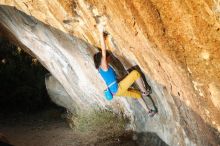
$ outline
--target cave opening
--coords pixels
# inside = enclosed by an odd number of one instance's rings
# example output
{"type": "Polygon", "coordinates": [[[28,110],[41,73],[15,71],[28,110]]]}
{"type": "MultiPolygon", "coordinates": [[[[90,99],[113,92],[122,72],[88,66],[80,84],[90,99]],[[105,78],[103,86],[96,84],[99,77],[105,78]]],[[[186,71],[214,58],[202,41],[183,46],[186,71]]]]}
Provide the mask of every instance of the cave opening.
{"type": "Polygon", "coordinates": [[[7,39],[1,36],[0,41],[0,83],[1,81],[0,88],[0,108],[1,114],[8,115],[18,113],[32,114],[51,108],[60,108],[51,101],[47,93],[45,82],[45,75],[49,72],[39,63],[37,59],[31,56],[25,52],[19,47],[15,45],[7,39]]]}
{"type": "MultiPolygon", "coordinates": [[[[36,58],[32,56],[27,53],[13,42],[6,37],[0,35],[0,145],[3,145],[2,141],[8,143],[15,145],[33,145],[36,143],[32,137],[36,137],[36,135],[42,135],[37,138],[42,140],[42,146],[46,140],[47,141],[46,135],[47,136],[46,131],[50,131],[55,127],[60,127],[67,130],[70,130],[67,123],[64,115],[66,114],[66,109],[57,105],[51,101],[46,89],[45,80],[45,76],[50,72],[45,68],[41,64],[36,58]],[[33,139],[33,141],[25,141],[25,136],[28,140],[33,139]],[[41,128],[41,130],[37,129],[41,128]]],[[[47,137],[53,137],[55,135],[51,135],[47,137]]],[[[52,131],[55,133],[58,131],[52,131]]]]}

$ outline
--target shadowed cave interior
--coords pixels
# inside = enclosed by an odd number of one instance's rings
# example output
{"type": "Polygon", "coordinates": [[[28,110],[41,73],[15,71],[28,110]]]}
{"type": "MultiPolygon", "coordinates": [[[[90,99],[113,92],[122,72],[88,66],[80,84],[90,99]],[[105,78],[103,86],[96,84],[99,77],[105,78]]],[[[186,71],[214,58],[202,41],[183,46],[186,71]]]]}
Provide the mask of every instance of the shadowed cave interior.
{"type": "Polygon", "coordinates": [[[0,109],[1,113],[6,113],[4,114],[13,113],[17,113],[19,112],[31,114],[49,108],[58,108],[50,99],[47,93],[45,85],[44,77],[48,72],[37,60],[36,58],[32,57],[26,53],[20,48],[11,43],[6,38],[1,38],[0,43],[0,58],[1,62],[0,69],[0,79],[1,83],[0,90],[0,109]]]}

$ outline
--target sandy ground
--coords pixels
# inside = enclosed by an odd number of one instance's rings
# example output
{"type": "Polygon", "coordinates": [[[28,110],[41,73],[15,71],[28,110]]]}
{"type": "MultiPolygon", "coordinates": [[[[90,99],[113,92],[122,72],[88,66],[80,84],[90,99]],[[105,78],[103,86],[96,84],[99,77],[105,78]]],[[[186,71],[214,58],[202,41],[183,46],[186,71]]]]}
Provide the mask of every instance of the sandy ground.
{"type": "Polygon", "coordinates": [[[17,114],[13,116],[7,117],[7,118],[1,115],[0,124],[0,133],[3,133],[7,137],[11,144],[18,146],[82,146],[86,145],[93,146],[134,146],[138,145],[132,140],[132,134],[126,134],[120,137],[111,139],[104,141],[97,141],[96,143],[92,143],[88,144],[89,143],[85,141],[93,137],[83,137],[78,133],[74,130],[70,129],[66,121],[60,117],[60,115],[53,111],[46,111],[46,112],[30,116],[25,115],[21,114],[17,114]]]}

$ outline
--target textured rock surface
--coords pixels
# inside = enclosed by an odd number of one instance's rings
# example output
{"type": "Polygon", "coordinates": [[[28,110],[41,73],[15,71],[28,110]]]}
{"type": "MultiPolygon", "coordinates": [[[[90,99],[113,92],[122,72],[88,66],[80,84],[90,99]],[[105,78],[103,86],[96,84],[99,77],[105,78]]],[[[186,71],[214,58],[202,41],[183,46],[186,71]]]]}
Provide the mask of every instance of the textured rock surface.
{"type": "Polygon", "coordinates": [[[57,78],[70,96],[76,109],[82,108],[83,109],[93,107],[110,107],[123,112],[131,117],[134,130],[139,131],[143,131],[156,132],[168,145],[219,145],[220,119],[220,36],[220,6],[218,0],[209,1],[205,0],[196,0],[198,1],[187,0],[183,1],[179,0],[171,1],[163,0],[137,0],[133,1],[125,0],[105,0],[101,1],[95,0],[48,0],[44,1],[38,0],[31,1],[27,0],[0,0],[1,5],[0,10],[0,17],[1,31],[19,44],[28,52],[37,57],[40,62],[57,78]],[[106,29],[112,36],[116,49],[111,49],[127,69],[134,64],[138,64],[144,72],[149,83],[153,90],[152,97],[155,101],[159,110],[159,114],[152,119],[149,119],[135,100],[116,97],[112,102],[105,101],[102,96],[104,85],[93,65],[92,58],[92,54],[97,51],[94,46],[99,46],[98,33],[96,27],[97,21],[106,25],[106,29]]]}

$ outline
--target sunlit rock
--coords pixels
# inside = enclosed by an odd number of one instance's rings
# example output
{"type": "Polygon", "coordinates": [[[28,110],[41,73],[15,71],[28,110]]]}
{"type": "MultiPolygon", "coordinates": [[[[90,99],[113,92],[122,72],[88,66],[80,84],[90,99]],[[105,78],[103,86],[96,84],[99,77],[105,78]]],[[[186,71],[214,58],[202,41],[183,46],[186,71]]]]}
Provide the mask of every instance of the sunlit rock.
{"type": "MultiPolygon", "coordinates": [[[[219,98],[220,74],[220,23],[219,2],[202,0],[198,1],[192,1],[188,0],[184,1],[140,0],[133,1],[119,0],[115,1],[109,0],[102,1],[96,0],[58,0],[36,1],[0,0],[1,5],[0,10],[0,24],[1,32],[17,43],[30,54],[36,57],[51,73],[59,82],[70,96],[71,104],[74,103],[77,109],[88,109],[96,107],[121,111],[130,117],[133,129],[140,132],[154,132],[169,145],[220,145],[219,130],[220,123],[219,98]],[[104,84],[93,65],[92,56],[97,50],[95,46],[99,46],[99,41],[97,27],[97,23],[102,23],[112,38],[112,42],[115,47],[112,51],[121,62],[126,70],[137,63],[143,71],[147,80],[153,91],[152,97],[158,109],[158,113],[154,118],[149,118],[136,100],[122,97],[117,97],[111,102],[106,101],[103,97],[104,84]]],[[[72,107],[68,105],[67,108],[72,107]]]]}

